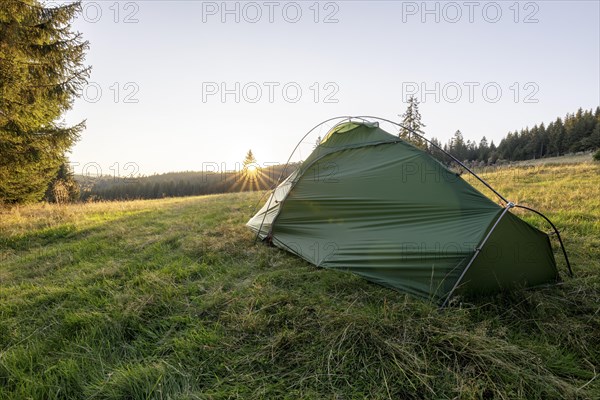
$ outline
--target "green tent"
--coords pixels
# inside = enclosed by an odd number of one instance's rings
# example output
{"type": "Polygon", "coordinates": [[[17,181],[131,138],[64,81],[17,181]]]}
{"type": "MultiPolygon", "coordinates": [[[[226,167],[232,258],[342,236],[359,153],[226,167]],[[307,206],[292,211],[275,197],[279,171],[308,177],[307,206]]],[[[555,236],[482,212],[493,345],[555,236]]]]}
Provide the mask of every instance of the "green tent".
{"type": "Polygon", "coordinates": [[[492,292],[516,286],[533,286],[557,281],[559,277],[549,236],[509,212],[514,205],[509,202],[505,208],[493,202],[426,152],[381,129],[377,122],[349,120],[334,127],[299,168],[273,190],[266,203],[247,224],[259,237],[320,267],[353,272],[373,282],[437,301],[447,299],[454,293],[492,292]]]}

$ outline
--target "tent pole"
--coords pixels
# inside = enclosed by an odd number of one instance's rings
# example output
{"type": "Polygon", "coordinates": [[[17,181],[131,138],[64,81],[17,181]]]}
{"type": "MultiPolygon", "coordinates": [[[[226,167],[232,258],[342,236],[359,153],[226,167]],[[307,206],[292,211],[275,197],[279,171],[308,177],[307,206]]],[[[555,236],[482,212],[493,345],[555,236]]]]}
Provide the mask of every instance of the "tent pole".
{"type": "Polygon", "coordinates": [[[551,221],[550,219],[540,212],[536,210],[526,206],[517,204],[514,206],[528,210],[537,214],[544,218],[551,226],[556,234],[558,239],[565,259],[569,273],[569,277],[574,277],[571,267],[567,254],[566,250],[559,232],[555,225],[551,221]]]}
{"type": "Polygon", "coordinates": [[[444,308],[455,291],[458,287],[466,273],[469,269],[474,261],[481,251],[483,247],[501,220],[511,207],[512,209],[515,205],[511,202],[508,202],[505,208],[501,214],[497,219],[492,227],[486,236],[476,249],[476,250],[469,262],[459,277],[450,291],[448,295],[442,304],[440,308],[444,308]]]}

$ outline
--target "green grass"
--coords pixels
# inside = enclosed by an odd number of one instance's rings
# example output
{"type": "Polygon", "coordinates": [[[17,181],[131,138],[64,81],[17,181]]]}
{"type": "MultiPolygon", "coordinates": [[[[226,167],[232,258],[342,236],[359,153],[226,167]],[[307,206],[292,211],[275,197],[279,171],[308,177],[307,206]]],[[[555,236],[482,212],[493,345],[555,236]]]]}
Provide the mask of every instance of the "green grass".
{"type": "MultiPolygon", "coordinates": [[[[576,277],[551,288],[519,291],[468,302],[455,301],[450,309],[439,311],[436,305],[369,283],[353,275],[316,268],[277,248],[251,244],[253,236],[244,226],[261,194],[249,193],[177,199],[58,206],[40,205],[0,211],[0,398],[13,399],[127,399],[312,398],[349,399],[375,398],[408,399],[598,399],[600,390],[600,165],[584,164],[505,169],[484,176],[511,200],[539,208],[558,224],[568,248],[576,277]]],[[[534,215],[522,214],[530,222],[544,226],[534,215]]]]}

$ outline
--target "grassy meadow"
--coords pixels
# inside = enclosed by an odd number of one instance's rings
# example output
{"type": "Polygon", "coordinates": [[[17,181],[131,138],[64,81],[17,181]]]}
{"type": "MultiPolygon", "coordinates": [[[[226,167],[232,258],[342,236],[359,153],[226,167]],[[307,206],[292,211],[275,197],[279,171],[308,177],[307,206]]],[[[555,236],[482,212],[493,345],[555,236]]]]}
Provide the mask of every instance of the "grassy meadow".
{"type": "MultiPolygon", "coordinates": [[[[0,399],[169,399],[280,398],[357,399],[600,399],[600,163],[587,163],[525,166],[483,173],[484,178],[509,199],[544,211],[561,230],[576,277],[567,279],[561,253],[554,247],[564,282],[550,288],[520,291],[467,302],[455,301],[450,308],[440,311],[437,305],[372,284],[350,274],[319,269],[279,249],[253,243],[253,235],[244,227],[261,194],[257,192],[157,200],[66,205],[33,205],[0,211],[0,399]]],[[[539,217],[518,211],[523,218],[548,230],[539,217]]]]}

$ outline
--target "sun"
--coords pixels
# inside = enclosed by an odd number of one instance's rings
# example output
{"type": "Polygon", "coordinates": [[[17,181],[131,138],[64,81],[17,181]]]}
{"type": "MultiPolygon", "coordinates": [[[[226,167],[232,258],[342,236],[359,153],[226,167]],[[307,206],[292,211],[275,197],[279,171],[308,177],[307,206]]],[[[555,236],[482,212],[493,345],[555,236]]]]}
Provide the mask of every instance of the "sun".
{"type": "Polygon", "coordinates": [[[257,173],[258,172],[258,168],[257,166],[253,164],[248,164],[250,165],[246,166],[246,172],[249,174],[253,175],[257,173]]]}
{"type": "Polygon", "coordinates": [[[260,170],[257,164],[255,164],[251,163],[251,164],[246,165],[243,170],[243,177],[245,180],[254,181],[258,178],[260,174],[260,170]]]}

